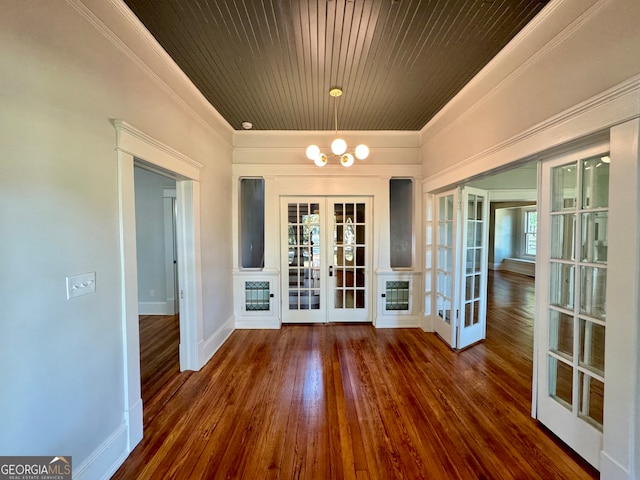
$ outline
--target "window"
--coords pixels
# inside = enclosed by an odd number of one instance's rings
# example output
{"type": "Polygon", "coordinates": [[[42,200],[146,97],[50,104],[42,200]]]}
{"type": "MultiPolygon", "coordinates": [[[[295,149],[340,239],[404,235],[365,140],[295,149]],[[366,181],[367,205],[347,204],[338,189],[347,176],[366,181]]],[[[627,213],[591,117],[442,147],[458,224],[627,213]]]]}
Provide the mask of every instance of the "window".
{"type": "Polygon", "coordinates": [[[412,266],[412,245],[413,191],[411,179],[397,178],[391,178],[389,185],[390,207],[390,264],[392,268],[407,268],[412,266]]]}
{"type": "Polygon", "coordinates": [[[536,243],[537,221],[537,210],[524,210],[524,254],[527,256],[536,256],[536,243]]]}
{"type": "Polygon", "coordinates": [[[264,267],[264,178],[241,178],[240,183],[240,234],[241,268],[255,269],[264,267]]]}

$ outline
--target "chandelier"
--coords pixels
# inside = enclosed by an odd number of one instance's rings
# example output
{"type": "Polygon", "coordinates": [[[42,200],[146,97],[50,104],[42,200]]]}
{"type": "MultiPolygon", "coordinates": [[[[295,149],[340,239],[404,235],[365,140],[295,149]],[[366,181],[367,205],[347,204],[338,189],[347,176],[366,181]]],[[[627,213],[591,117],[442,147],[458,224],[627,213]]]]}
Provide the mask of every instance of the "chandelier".
{"type": "MultiPolygon", "coordinates": [[[[338,88],[332,88],[329,92],[330,96],[334,98],[334,106],[335,138],[331,144],[331,149],[332,153],[331,156],[340,158],[340,163],[345,167],[350,167],[354,162],[354,157],[360,160],[366,159],[369,154],[369,149],[366,144],[361,144],[356,147],[353,153],[347,153],[347,144],[345,140],[338,137],[338,126],[337,103],[337,98],[343,94],[342,89],[338,88]]],[[[328,158],[327,154],[321,152],[320,148],[316,145],[309,145],[306,150],[306,156],[318,166],[321,167],[327,164],[328,158]]]]}

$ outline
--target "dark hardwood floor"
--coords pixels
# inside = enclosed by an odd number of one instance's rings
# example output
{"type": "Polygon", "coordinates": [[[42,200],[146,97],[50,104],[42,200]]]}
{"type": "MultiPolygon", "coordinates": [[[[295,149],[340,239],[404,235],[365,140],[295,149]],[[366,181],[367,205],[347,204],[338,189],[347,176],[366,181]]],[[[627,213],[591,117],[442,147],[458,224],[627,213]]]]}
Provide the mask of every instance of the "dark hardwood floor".
{"type": "MultiPolygon", "coordinates": [[[[273,478],[288,479],[595,479],[598,475],[530,418],[534,294],[532,278],[497,273],[491,275],[487,341],[461,352],[452,352],[436,335],[416,329],[378,329],[365,325],[288,325],[279,330],[237,330],[200,372],[177,373],[156,384],[147,370],[160,370],[162,353],[145,354],[148,333],[150,349],[166,334],[141,327],[145,436],[113,478],[118,479],[207,479],[230,478],[255,479],[273,478]]],[[[177,334],[171,325],[172,346],[168,349],[172,371],[177,372],[177,334]]]]}

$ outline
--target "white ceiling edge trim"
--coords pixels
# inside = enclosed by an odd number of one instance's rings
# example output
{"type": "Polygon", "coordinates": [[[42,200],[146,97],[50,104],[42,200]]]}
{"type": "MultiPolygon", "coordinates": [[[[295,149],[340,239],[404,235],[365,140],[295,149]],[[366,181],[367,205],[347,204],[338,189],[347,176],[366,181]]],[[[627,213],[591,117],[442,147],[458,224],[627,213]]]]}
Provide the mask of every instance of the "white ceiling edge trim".
{"type": "Polygon", "coordinates": [[[262,176],[271,178],[276,177],[312,177],[317,178],[321,177],[352,176],[360,178],[370,178],[411,177],[420,180],[422,175],[422,165],[357,165],[347,168],[340,165],[327,165],[323,167],[318,167],[314,165],[276,165],[254,164],[232,164],[232,175],[236,177],[258,177],[262,176]]]}
{"type": "Polygon", "coordinates": [[[526,160],[536,160],[547,150],[558,147],[640,116],[640,74],[536,125],[515,136],[428,177],[423,179],[423,190],[429,192],[449,187],[479,174],[514,163],[526,160]],[[461,170],[465,170],[466,176],[460,176],[461,170]]]}
{"type": "Polygon", "coordinates": [[[190,179],[198,181],[203,165],[195,161],[166,145],[156,140],[152,137],[120,119],[113,119],[112,122],[116,131],[116,150],[126,153],[145,162],[149,162],[168,171],[178,174],[190,179]]]}
{"type": "Polygon", "coordinates": [[[115,10],[144,42],[149,48],[184,85],[192,97],[207,114],[211,116],[210,120],[204,117],[183,97],[179,94],[159,75],[112,31],[95,13],[80,0],[65,0],[73,8],[117,48],[133,61],[143,72],[147,76],[166,92],[174,100],[197,119],[205,127],[212,130],[222,139],[228,143],[232,140],[233,128],[222,116],[205,98],[201,93],[133,13],[122,0],[108,0],[115,10]],[[222,135],[218,129],[222,128],[229,137],[222,135]]]}
{"type": "Polygon", "coordinates": [[[436,136],[448,130],[457,124],[461,117],[478,109],[491,99],[501,89],[515,81],[540,59],[548,54],[577,30],[606,5],[607,0],[599,0],[548,42],[534,54],[526,57],[517,67],[475,100],[471,97],[467,102],[472,104],[464,108],[447,123],[439,126],[445,116],[459,104],[465,101],[465,96],[473,97],[473,89],[480,88],[485,79],[499,69],[501,63],[507,61],[511,55],[516,55],[518,50],[538,28],[544,28],[544,24],[566,0],[558,0],[549,4],[522,30],[475,76],[420,130],[420,142],[422,146],[436,136]]]}
{"type": "MultiPolygon", "coordinates": [[[[234,149],[275,149],[300,148],[305,149],[311,143],[321,146],[321,148],[328,147],[336,136],[335,131],[271,131],[262,130],[258,131],[237,132],[234,136],[234,149]]],[[[347,130],[339,132],[338,136],[346,140],[348,144],[354,146],[360,143],[365,143],[371,148],[407,148],[420,149],[419,133],[411,131],[355,131],[347,130]]]]}

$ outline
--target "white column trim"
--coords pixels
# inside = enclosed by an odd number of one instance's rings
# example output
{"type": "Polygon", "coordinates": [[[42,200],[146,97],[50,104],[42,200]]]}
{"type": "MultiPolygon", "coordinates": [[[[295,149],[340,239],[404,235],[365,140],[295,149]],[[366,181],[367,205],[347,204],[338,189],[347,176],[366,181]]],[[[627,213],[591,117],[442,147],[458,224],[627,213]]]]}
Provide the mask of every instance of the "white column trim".
{"type": "Polygon", "coordinates": [[[132,126],[120,120],[113,120],[116,131],[116,147],[118,163],[118,184],[120,252],[122,296],[123,359],[124,373],[124,414],[127,425],[128,447],[129,453],[143,437],[143,410],[141,396],[137,277],[134,170],[134,164],[142,163],[177,179],[176,186],[179,215],[178,236],[179,241],[178,248],[183,268],[180,273],[180,283],[185,297],[181,304],[180,331],[181,369],[197,370],[202,366],[198,360],[201,356],[198,352],[203,349],[203,312],[201,286],[200,206],[199,174],[201,165],[149,136],[132,126]]]}

